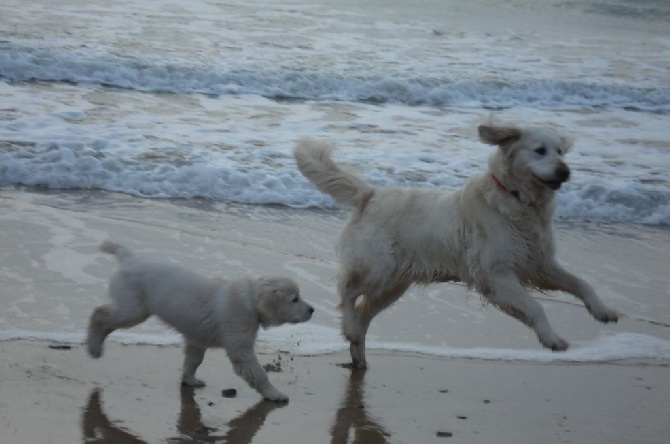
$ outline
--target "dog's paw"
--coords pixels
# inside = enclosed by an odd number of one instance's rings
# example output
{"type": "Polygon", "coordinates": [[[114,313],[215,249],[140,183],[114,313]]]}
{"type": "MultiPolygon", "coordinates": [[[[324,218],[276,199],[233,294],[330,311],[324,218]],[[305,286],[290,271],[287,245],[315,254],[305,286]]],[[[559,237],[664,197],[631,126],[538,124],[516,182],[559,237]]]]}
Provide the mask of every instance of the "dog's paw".
{"type": "Polygon", "coordinates": [[[619,315],[616,311],[604,306],[597,310],[593,309],[592,308],[591,312],[594,318],[599,321],[603,323],[611,323],[609,322],[617,323],[618,321],[619,315]]]}
{"type": "Polygon", "coordinates": [[[538,338],[543,346],[556,352],[566,351],[569,347],[569,343],[563,339],[553,334],[551,338],[538,338]]]}
{"type": "Polygon", "coordinates": [[[182,386],[195,387],[203,387],[206,385],[204,381],[197,379],[194,377],[188,377],[184,376],[181,382],[182,386]]]}
{"type": "Polygon", "coordinates": [[[569,348],[569,343],[562,339],[560,339],[554,343],[550,347],[552,351],[556,352],[560,352],[565,351],[569,348]]]}
{"type": "Polygon", "coordinates": [[[289,397],[276,389],[271,389],[273,390],[268,390],[267,392],[263,393],[263,398],[268,401],[275,402],[280,402],[284,403],[289,401],[289,397]]]}

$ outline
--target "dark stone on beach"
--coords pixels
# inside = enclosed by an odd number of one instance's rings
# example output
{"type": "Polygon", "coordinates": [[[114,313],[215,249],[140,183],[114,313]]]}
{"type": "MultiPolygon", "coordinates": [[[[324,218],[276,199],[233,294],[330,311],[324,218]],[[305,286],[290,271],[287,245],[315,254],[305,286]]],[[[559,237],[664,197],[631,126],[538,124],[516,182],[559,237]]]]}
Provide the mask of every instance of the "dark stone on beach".
{"type": "Polygon", "coordinates": [[[441,437],[452,437],[453,435],[453,433],[452,432],[442,431],[437,431],[436,434],[436,436],[441,437]]]}
{"type": "Polygon", "coordinates": [[[486,399],[482,401],[486,404],[492,403],[491,402],[491,401],[487,399],[486,399]]]}
{"type": "Polygon", "coordinates": [[[439,393],[449,393],[449,390],[447,389],[441,389],[440,388],[439,393]]]}
{"type": "Polygon", "coordinates": [[[233,398],[236,397],[237,392],[236,389],[223,389],[221,393],[223,397],[229,398],[233,398]]]}
{"type": "Polygon", "coordinates": [[[52,344],[48,346],[50,349],[59,350],[70,350],[72,347],[69,345],[56,344],[52,344]]]}
{"type": "Polygon", "coordinates": [[[467,416],[457,416],[458,419],[465,420],[467,419],[467,416]]]}

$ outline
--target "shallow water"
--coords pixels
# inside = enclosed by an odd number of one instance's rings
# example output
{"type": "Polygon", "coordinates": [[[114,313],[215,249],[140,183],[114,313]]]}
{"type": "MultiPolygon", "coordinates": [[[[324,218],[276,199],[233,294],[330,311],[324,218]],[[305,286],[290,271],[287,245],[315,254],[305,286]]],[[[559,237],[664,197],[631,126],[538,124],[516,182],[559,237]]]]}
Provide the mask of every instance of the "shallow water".
{"type": "MultiPolygon", "coordinates": [[[[263,330],[259,335],[259,352],[287,351],[296,355],[314,355],[348,349],[340,334],[335,285],[337,262],[333,249],[337,234],[347,218],[345,213],[230,204],[213,204],[208,201],[138,199],[127,195],[96,192],[3,192],[0,196],[0,243],[5,246],[0,254],[0,277],[3,281],[0,309],[0,340],[29,338],[76,344],[83,341],[88,317],[95,306],[106,302],[106,282],[116,266],[113,259],[97,251],[98,244],[109,238],[122,242],[141,255],[176,262],[212,277],[279,274],[294,277],[300,284],[302,296],[317,309],[309,323],[263,330]]],[[[594,285],[601,297],[623,314],[620,323],[604,325],[593,320],[581,304],[567,294],[537,294],[557,332],[570,341],[574,347],[566,353],[552,353],[541,348],[531,330],[491,306],[484,306],[480,297],[458,284],[443,284],[411,289],[402,299],[375,319],[370,329],[369,348],[442,356],[500,360],[596,362],[624,359],[670,359],[670,313],[667,306],[669,284],[665,259],[670,243],[670,232],[619,226],[559,226],[557,233],[559,259],[594,285]]],[[[168,345],[180,344],[180,336],[152,318],[134,328],[113,333],[109,339],[121,343],[168,345]]]]}

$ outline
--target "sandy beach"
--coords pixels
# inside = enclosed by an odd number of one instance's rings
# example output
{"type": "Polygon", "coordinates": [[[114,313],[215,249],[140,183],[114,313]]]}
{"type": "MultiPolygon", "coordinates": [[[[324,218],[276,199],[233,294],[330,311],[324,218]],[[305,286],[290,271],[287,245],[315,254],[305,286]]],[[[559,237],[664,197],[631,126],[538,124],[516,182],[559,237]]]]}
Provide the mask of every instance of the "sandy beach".
{"type": "MultiPolygon", "coordinates": [[[[553,365],[474,361],[372,352],[370,359],[374,365],[365,373],[348,371],[335,365],[349,358],[343,354],[293,358],[283,354],[281,371],[269,375],[292,399],[287,405],[265,402],[233,375],[223,353],[210,353],[199,373],[210,385],[199,390],[180,388],[177,382],[181,352],[178,347],[109,346],[108,359],[93,363],[80,346],[68,350],[53,350],[44,342],[14,341],[0,343],[3,358],[1,415],[3,443],[65,443],[84,442],[107,443],[287,443],[291,442],[376,444],[387,443],[662,443],[667,436],[668,389],[666,364],[634,362],[573,365],[553,365]],[[223,398],[221,389],[237,388],[237,398],[223,398]]],[[[271,363],[277,359],[275,355],[261,355],[262,362],[271,363]]]]}
{"type": "Polygon", "coordinates": [[[556,328],[573,341],[574,349],[562,355],[541,350],[530,331],[490,307],[479,308],[475,317],[463,315],[455,323],[443,319],[472,309],[472,301],[463,293],[438,286],[434,290],[448,291],[453,311],[444,310],[441,319],[422,316],[429,303],[412,301],[424,293],[414,291],[373,325],[372,337],[379,339],[413,329],[458,347],[497,348],[516,347],[521,359],[478,359],[379,349],[371,350],[369,372],[352,372],[336,365],[348,361],[344,341],[334,341],[332,353],[310,354],[309,338],[300,337],[299,326],[288,335],[281,328],[264,331],[258,346],[260,361],[274,370],[269,377],[291,397],[286,406],[264,402],[234,374],[223,352],[210,351],[198,373],[209,385],[199,390],[182,389],[178,383],[182,350],[168,333],[167,345],[142,345],[142,339],[167,334],[163,326],[149,322],[132,330],[146,335],[138,338],[113,334],[103,359],[90,360],[81,344],[87,316],[94,306],[104,300],[106,282],[114,263],[95,249],[107,237],[128,243],[148,255],[158,255],[214,274],[283,272],[300,281],[304,296],[317,307],[314,322],[337,329],[337,314],[327,316],[335,303],[332,280],[337,268],[331,246],[345,215],[339,213],[141,199],[101,192],[47,193],[3,190],[0,196],[0,224],[2,276],[2,377],[0,381],[0,433],[6,443],[50,443],[95,442],[122,443],[189,442],[270,443],[277,442],[390,443],[472,442],[544,442],[601,443],[664,442],[668,431],[667,412],[670,405],[667,288],[663,256],[670,242],[669,233],[655,230],[628,232],[619,227],[559,230],[559,251],[571,253],[570,265],[586,267],[585,275],[624,316],[617,326],[603,326],[591,320],[585,310],[564,297],[546,298],[545,307],[556,328]],[[598,343],[588,345],[596,338],[625,334],[659,339],[637,357],[589,362],[587,354],[597,354],[598,343]],[[624,284],[631,300],[610,299],[624,284]],[[221,389],[236,388],[236,398],[223,398],[221,389]],[[42,332],[43,339],[26,337],[26,330],[42,332]],[[271,340],[283,334],[288,338],[285,345],[271,340]],[[522,353],[531,351],[533,358],[524,361],[522,353]],[[626,267],[628,257],[640,259],[626,267]],[[548,362],[538,362],[538,355],[547,356],[548,362]]]}

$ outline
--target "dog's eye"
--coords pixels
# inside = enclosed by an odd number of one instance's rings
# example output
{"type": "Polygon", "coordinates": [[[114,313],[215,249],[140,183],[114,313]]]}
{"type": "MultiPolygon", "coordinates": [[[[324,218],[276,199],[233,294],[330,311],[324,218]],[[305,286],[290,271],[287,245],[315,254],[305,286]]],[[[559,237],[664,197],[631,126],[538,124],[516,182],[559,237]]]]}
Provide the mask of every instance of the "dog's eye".
{"type": "Polygon", "coordinates": [[[534,150],[534,152],[540,155],[545,155],[546,153],[546,148],[542,146],[534,150]]]}
{"type": "Polygon", "coordinates": [[[557,151],[557,152],[559,156],[563,154],[562,148],[561,150],[560,147],[557,151]]]}
{"type": "Polygon", "coordinates": [[[299,297],[296,295],[292,300],[291,302],[296,303],[299,301],[299,297]]]}

